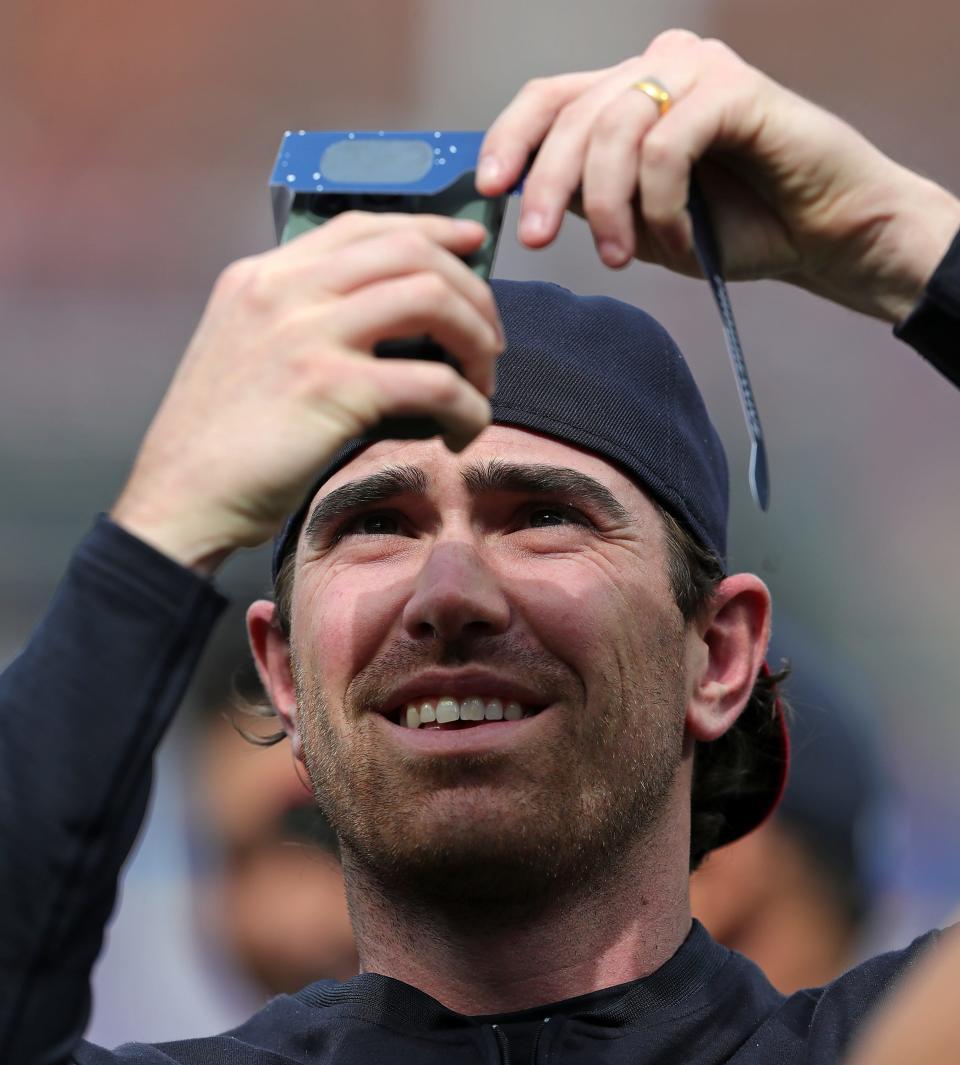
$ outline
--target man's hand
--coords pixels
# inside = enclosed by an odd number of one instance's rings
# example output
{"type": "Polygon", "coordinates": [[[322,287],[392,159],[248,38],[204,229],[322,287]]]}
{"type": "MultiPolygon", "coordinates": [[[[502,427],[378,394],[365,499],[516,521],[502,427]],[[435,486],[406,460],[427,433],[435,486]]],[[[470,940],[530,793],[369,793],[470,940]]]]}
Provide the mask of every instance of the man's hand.
{"type": "Polygon", "coordinates": [[[543,247],[557,236],[565,208],[572,207],[589,221],[602,260],[611,267],[624,266],[633,256],[699,277],[687,204],[691,167],[695,163],[711,212],[727,277],[733,279],[772,277],[793,283],[858,310],[894,322],[906,317],[960,225],[960,202],[942,188],[894,163],[843,121],[790,92],[744,62],[725,45],[677,29],[658,36],[644,53],[608,69],[530,81],[500,115],[483,141],[478,191],[492,196],[510,187],[519,177],[532,151],[539,150],[525,183],[519,234],[528,247],[543,247]],[[654,100],[632,86],[653,77],[669,91],[673,105],[662,117],[654,100]]]}
{"type": "Polygon", "coordinates": [[[119,524],[183,564],[209,572],[235,548],[265,542],[301,500],[321,466],[345,442],[389,415],[432,414],[445,427],[448,446],[461,449],[489,423],[495,359],[504,343],[492,292],[459,258],[475,250],[485,237],[482,226],[441,217],[348,213],[278,249],[230,265],[219,278],[199,326],[142,445],[129,480],[111,515],[119,524]],[[461,361],[465,378],[446,365],[421,360],[377,359],[371,355],[377,341],[426,333],[461,361]]]}

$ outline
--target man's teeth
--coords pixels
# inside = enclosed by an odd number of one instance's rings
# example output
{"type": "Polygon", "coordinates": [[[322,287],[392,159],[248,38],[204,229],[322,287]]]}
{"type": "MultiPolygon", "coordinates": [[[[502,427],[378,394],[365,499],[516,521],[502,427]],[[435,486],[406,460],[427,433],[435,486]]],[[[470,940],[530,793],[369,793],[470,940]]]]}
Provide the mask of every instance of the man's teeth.
{"type": "Polygon", "coordinates": [[[408,704],[401,717],[401,722],[409,728],[418,728],[424,724],[447,724],[458,721],[518,721],[526,715],[520,703],[511,700],[505,704],[499,699],[495,698],[486,699],[475,696],[459,701],[451,697],[445,697],[408,704]]]}

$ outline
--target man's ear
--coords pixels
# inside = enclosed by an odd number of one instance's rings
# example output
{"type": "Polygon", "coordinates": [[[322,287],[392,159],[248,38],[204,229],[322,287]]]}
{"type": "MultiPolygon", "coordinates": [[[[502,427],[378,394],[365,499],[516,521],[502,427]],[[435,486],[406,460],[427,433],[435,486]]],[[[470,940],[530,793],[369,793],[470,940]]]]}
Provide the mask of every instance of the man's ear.
{"type": "Polygon", "coordinates": [[[718,586],[702,619],[692,624],[688,649],[691,689],[687,707],[686,724],[688,732],[696,740],[713,741],[726,732],[734,723],[746,705],[765,657],[770,629],[771,601],[767,586],[754,574],[737,574],[723,580],[718,586]]]}
{"type": "Polygon", "coordinates": [[[248,637],[254,660],[262,683],[291,741],[292,750],[295,758],[301,760],[301,740],[298,728],[296,689],[292,673],[289,642],[284,635],[276,618],[276,605],[271,601],[262,599],[253,602],[247,610],[246,619],[248,637]]]}

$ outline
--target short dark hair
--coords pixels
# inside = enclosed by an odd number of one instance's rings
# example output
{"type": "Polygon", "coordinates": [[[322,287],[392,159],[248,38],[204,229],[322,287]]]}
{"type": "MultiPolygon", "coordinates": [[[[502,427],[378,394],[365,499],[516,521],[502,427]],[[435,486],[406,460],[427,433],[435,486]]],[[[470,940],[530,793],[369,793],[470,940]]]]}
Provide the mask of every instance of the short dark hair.
{"type": "MultiPolygon", "coordinates": [[[[764,670],[757,676],[747,706],[730,729],[714,742],[696,742],[691,805],[690,871],[697,869],[708,853],[730,838],[729,826],[731,806],[745,802],[752,794],[769,790],[770,770],[763,762],[763,752],[770,749],[769,737],[774,737],[782,730],[777,707],[778,699],[785,708],[777,687],[788,676],[789,668],[784,664],[777,674],[764,670]]],[[[669,512],[660,508],[665,530],[670,582],[677,605],[688,625],[707,610],[718,585],[725,575],[723,563],[706,548],[669,512]]]]}
{"type": "MultiPolygon", "coordinates": [[[[776,674],[763,671],[756,679],[747,707],[727,733],[714,742],[696,742],[691,803],[690,871],[695,870],[712,850],[728,836],[728,810],[733,799],[741,801],[752,792],[765,788],[769,775],[758,762],[758,746],[766,750],[767,744],[759,744],[758,727],[775,734],[780,728],[776,706],[778,697],[777,686],[790,672],[786,667],[776,674]]],[[[655,503],[665,526],[668,570],[673,597],[687,625],[704,613],[726,571],[720,559],[696,539],[670,512],[655,503]]],[[[290,550],[280,565],[274,584],[275,622],[285,637],[289,639],[296,551],[290,550]]],[[[286,734],[281,730],[264,735],[242,732],[252,742],[265,746],[281,741],[286,734]]],[[[270,704],[246,708],[261,718],[276,716],[270,704]]]]}

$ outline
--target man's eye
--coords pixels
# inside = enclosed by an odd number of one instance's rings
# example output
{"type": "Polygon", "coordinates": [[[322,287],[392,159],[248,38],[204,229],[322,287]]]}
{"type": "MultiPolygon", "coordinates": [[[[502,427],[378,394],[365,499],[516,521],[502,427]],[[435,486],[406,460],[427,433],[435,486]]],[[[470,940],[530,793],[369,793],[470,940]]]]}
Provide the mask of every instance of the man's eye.
{"type": "Polygon", "coordinates": [[[374,536],[395,535],[400,532],[400,523],[398,517],[392,514],[384,512],[373,512],[361,515],[346,523],[339,531],[338,538],[353,535],[365,535],[374,536]]]}
{"type": "Polygon", "coordinates": [[[585,517],[572,508],[559,505],[544,505],[533,508],[529,512],[528,521],[530,526],[534,528],[541,528],[572,524],[587,524],[585,517]]]}

